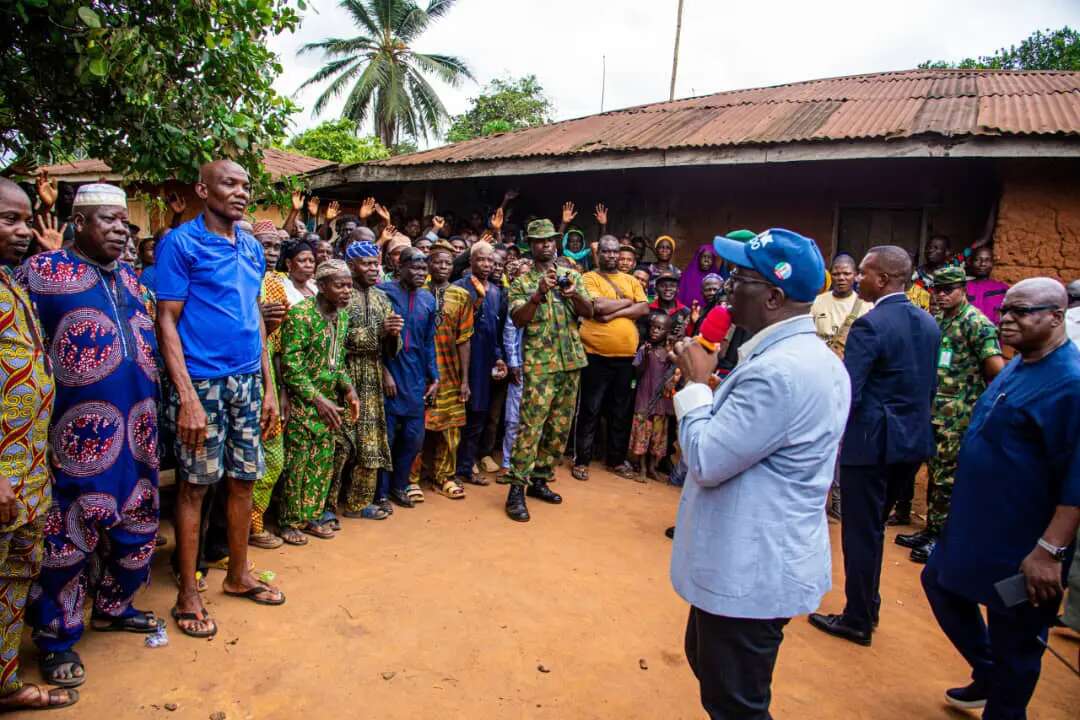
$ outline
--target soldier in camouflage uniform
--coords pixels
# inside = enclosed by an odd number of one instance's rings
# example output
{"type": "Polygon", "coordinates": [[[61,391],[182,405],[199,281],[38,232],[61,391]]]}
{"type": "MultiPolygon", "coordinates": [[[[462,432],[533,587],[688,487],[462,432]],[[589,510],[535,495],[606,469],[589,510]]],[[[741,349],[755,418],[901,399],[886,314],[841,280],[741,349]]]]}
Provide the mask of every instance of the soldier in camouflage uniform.
{"type": "Polygon", "coordinates": [[[966,299],[966,275],[963,267],[947,266],[934,272],[932,289],[938,312],[935,317],[942,332],[938,363],[937,388],[931,413],[936,443],[936,455],[927,462],[929,475],[927,525],[924,531],[896,537],[897,544],[912,548],[911,560],[925,564],[948,515],[959,449],[976,401],[988,383],[1004,366],[997,327],[966,299]]]}
{"type": "Polygon", "coordinates": [[[509,290],[509,313],[515,325],[524,329],[522,344],[524,382],[522,391],[519,430],[512,449],[509,472],[499,481],[511,484],[505,510],[515,521],[529,521],[525,495],[558,505],[563,499],[548,487],[554,468],[564,449],[575,409],[581,368],[587,365],[586,355],[578,333],[578,318],[593,316],[592,301],[579,272],[555,267],[555,238],[559,236],[550,220],[542,219],[529,223],[527,232],[534,268],[515,280],[509,290]]]}

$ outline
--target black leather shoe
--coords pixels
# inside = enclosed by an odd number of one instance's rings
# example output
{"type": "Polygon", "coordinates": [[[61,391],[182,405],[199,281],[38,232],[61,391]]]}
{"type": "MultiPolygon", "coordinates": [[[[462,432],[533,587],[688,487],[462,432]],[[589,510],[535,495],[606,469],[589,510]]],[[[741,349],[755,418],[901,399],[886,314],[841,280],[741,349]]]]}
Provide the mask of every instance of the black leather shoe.
{"type": "Polygon", "coordinates": [[[831,635],[842,638],[862,646],[870,646],[872,633],[867,631],[859,630],[847,624],[842,615],[829,615],[817,613],[812,613],[807,617],[810,624],[816,628],[831,635]]]}
{"type": "Polygon", "coordinates": [[[936,545],[936,539],[931,539],[930,541],[920,547],[915,548],[911,550],[910,559],[914,562],[920,564],[926,564],[936,545]]]}
{"type": "Polygon", "coordinates": [[[665,536],[669,539],[673,539],[675,532],[675,527],[673,526],[665,529],[665,536]]]}
{"type": "Polygon", "coordinates": [[[933,540],[934,536],[925,530],[909,534],[898,534],[895,538],[894,543],[900,546],[911,549],[920,548],[933,540]]]}
{"type": "Polygon", "coordinates": [[[954,707],[965,709],[980,709],[985,707],[988,695],[985,689],[974,683],[972,683],[967,686],[959,688],[953,688],[946,690],[945,694],[947,703],[954,707]]]}
{"type": "Polygon", "coordinates": [[[526,504],[524,488],[518,485],[511,485],[509,491],[505,508],[507,515],[513,520],[520,522],[526,522],[530,520],[530,516],[526,504]]]}
{"type": "Polygon", "coordinates": [[[526,491],[527,496],[552,504],[560,504],[562,501],[562,497],[550,489],[546,480],[534,479],[526,491]]]}

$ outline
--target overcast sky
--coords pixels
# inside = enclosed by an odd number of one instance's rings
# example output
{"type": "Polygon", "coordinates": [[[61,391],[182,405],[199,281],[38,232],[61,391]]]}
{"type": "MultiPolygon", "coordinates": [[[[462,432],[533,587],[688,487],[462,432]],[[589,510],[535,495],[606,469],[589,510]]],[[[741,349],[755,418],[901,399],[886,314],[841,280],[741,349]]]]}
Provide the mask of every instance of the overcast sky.
{"type": "MultiPolygon", "coordinates": [[[[735,3],[724,0],[685,0],[676,98],[842,75],[912,68],[926,59],[962,59],[1016,44],[1036,29],[1080,26],[1080,0],[817,0],[761,0],[735,3]]],[[[607,66],[604,108],[608,110],[668,99],[677,0],[462,0],[418,40],[416,50],[460,56],[469,64],[478,82],[452,88],[436,84],[451,115],[464,111],[483,84],[495,77],[535,74],[554,103],[556,120],[578,117],[600,111],[603,55],[607,66]]],[[[294,95],[302,83],[323,64],[318,53],[297,57],[296,50],[306,42],[358,34],[348,14],[333,0],[308,0],[310,6],[297,33],[274,38],[271,43],[286,68],[275,87],[305,108],[293,119],[298,130],[338,116],[341,99],[319,118],[313,118],[310,109],[319,91],[310,89],[294,95]]]]}

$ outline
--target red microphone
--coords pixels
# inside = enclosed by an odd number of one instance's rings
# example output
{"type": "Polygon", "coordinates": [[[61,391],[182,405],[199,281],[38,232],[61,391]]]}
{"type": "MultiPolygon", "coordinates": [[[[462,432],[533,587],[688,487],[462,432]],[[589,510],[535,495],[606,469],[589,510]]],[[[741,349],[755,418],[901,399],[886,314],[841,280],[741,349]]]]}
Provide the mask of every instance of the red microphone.
{"type": "Polygon", "coordinates": [[[710,352],[715,352],[720,345],[729,339],[734,329],[728,307],[721,305],[717,305],[703,319],[699,328],[699,333],[694,339],[705,349],[710,352]]]}

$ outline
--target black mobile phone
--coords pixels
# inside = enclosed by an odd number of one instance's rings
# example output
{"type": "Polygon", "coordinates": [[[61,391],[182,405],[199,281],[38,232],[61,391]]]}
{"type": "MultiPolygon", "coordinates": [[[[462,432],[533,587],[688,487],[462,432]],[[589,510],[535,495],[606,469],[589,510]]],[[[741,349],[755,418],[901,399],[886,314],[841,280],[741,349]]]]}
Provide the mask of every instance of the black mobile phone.
{"type": "Polygon", "coordinates": [[[1012,608],[1029,601],[1026,585],[1026,577],[1021,573],[1018,574],[1002,580],[994,584],[995,589],[1006,608],[1012,608]]]}

